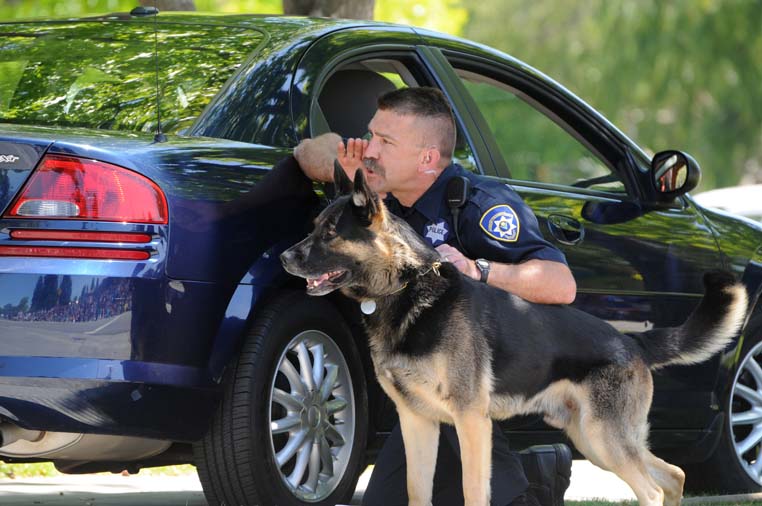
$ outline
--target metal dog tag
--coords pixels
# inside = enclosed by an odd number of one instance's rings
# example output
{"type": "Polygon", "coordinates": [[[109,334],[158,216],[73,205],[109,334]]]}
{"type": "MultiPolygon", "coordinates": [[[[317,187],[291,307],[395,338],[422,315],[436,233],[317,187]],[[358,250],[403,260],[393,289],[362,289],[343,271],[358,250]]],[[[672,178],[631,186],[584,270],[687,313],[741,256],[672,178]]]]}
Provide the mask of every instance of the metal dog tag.
{"type": "Polygon", "coordinates": [[[375,301],[373,300],[365,300],[361,302],[360,307],[363,314],[369,315],[375,312],[377,306],[375,301]]]}

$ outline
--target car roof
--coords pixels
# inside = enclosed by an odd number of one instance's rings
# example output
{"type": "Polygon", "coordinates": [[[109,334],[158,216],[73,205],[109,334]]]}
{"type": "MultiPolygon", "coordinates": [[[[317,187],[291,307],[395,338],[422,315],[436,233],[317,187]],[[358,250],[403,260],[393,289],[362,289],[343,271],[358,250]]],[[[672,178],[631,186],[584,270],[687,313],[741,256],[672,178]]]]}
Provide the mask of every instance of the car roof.
{"type": "MultiPolygon", "coordinates": [[[[266,31],[277,26],[279,30],[290,29],[302,32],[360,26],[400,26],[387,23],[372,21],[329,18],[316,18],[292,16],[257,14],[224,14],[209,12],[166,11],[159,13],[156,22],[163,23],[200,24],[241,28],[249,28],[266,31]]],[[[59,23],[113,21],[138,21],[153,20],[152,16],[131,15],[127,12],[116,12],[85,17],[63,18],[32,18],[0,22],[0,24],[39,23],[59,23]]]]}

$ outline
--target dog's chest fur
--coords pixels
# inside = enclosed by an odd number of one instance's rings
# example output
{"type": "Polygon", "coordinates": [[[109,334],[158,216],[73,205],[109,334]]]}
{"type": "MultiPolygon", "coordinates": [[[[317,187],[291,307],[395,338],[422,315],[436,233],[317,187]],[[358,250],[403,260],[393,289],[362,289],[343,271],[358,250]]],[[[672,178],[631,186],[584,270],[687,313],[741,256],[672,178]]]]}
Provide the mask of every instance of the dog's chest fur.
{"type": "Polygon", "coordinates": [[[429,357],[424,360],[391,355],[381,356],[376,352],[373,356],[374,365],[379,382],[386,393],[397,405],[401,403],[416,412],[427,413],[430,417],[435,418],[442,422],[453,423],[451,414],[454,407],[453,398],[450,392],[447,370],[446,360],[443,356],[429,357]]]}
{"type": "Polygon", "coordinates": [[[452,423],[451,413],[460,410],[480,390],[484,392],[489,391],[489,351],[483,340],[469,334],[471,326],[458,324],[458,289],[450,282],[457,272],[443,272],[441,277],[432,273],[424,279],[419,279],[396,297],[378,301],[377,312],[365,318],[370,344],[371,355],[379,382],[384,390],[396,404],[403,403],[414,411],[423,412],[444,422],[452,423]],[[485,377],[480,386],[479,376],[485,377]],[[443,307],[447,316],[443,317],[443,307]]]}

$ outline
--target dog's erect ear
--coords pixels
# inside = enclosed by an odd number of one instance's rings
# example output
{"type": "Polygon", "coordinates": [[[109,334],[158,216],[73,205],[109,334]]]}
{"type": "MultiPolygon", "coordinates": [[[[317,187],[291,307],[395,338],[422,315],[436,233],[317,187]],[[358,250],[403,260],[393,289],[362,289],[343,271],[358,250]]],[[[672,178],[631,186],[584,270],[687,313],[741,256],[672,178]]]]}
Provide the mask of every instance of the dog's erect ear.
{"type": "Polygon", "coordinates": [[[363,221],[364,225],[369,226],[375,217],[380,211],[379,195],[369,187],[365,179],[364,173],[362,169],[358,169],[355,174],[354,182],[354,186],[352,194],[352,202],[354,205],[356,215],[363,221]]]}
{"type": "Polygon", "coordinates": [[[334,160],[334,183],[337,195],[342,195],[347,194],[351,192],[353,188],[352,182],[342,167],[338,162],[338,160],[334,160]]]}

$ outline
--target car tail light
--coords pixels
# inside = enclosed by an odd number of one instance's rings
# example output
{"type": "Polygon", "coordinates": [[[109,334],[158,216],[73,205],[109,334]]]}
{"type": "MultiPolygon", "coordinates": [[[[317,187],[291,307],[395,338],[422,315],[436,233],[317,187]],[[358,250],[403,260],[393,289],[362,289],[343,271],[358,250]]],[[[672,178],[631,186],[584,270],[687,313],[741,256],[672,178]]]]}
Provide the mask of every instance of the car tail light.
{"type": "Polygon", "coordinates": [[[140,243],[148,243],[151,239],[151,235],[140,233],[105,232],[85,231],[51,230],[37,230],[15,229],[9,232],[11,239],[20,240],[36,240],[69,241],[105,242],[140,243]]]}
{"type": "Polygon", "coordinates": [[[100,161],[61,155],[47,155],[32,175],[5,217],[16,218],[66,219],[167,224],[167,205],[165,195],[155,183],[142,175],[124,168],[100,161]]]}
{"type": "Polygon", "coordinates": [[[150,254],[148,251],[126,250],[103,248],[84,248],[62,247],[22,246],[10,246],[0,245],[0,256],[31,257],[45,257],[91,259],[124,260],[146,260],[150,258],[150,254]]]}

